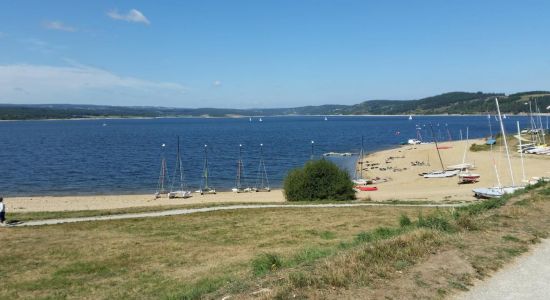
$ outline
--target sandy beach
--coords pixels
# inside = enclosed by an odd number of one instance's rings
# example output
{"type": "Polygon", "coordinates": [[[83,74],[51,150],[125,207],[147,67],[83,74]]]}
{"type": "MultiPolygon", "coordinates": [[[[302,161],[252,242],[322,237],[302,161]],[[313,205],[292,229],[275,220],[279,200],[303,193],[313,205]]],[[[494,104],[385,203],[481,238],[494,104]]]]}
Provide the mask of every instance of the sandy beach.
{"type": "MultiPolygon", "coordinates": [[[[357,192],[358,198],[373,201],[385,201],[389,200],[446,202],[453,201],[476,201],[471,188],[496,186],[497,182],[493,162],[493,157],[499,171],[501,183],[506,186],[512,184],[504,151],[498,149],[492,153],[489,151],[467,152],[466,162],[474,163],[476,167],[475,173],[481,174],[479,183],[458,185],[458,177],[425,179],[417,174],[442,169],[434,144],[423,144],[421,145],[406,145],[370,154],[364,157],[364,178],[381,178],[387,181],[373,185],[379,190],[368,192],[357,192]]],[[[4,198],[9,212],[64,211],[93,210],[104,210],[134,207],[207,204],[212,203],[276,203],[285,202],[282,190],[274,190],[268,193],[243,193],[221,192],[214,195],[203,195],[195,194],[189,199],[154,199],[153,195],[109,195],[87,196],[49,196],[4,198]]],[[[550,156],[524,155],[526,177],[550,177],[550,156]]],[[[445,167],[461,163],[465,147],[465,141],[455,141],[453,142],[443,142],[438,146],[448,148],[439,150],[445,167]]],[[[512,162],[516,185],[520,184],[522,179],[520,155],[512,150],[512,162]]],[[[472,140],[468,143],[484,144],[484,140],[472,140]]]]}

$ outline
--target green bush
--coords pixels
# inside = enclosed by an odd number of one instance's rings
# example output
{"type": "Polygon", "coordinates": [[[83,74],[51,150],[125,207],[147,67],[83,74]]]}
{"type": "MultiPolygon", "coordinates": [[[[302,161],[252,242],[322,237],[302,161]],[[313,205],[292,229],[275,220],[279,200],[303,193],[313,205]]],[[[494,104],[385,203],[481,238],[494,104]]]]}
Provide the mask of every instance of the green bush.
{"type": "Polygon", "coordinates": [[[314,160],[307,162],[303,168],[298,168],[290,171],[284,181],[284,192],[285,196],[288,201],[303,201],[326,200],[351,200],[355,199],[355,192],[353,188],[354,185],[350,178],[349,174],[345,171],[340,169],[333,163],[327,160],[322,159],[320,160],[314,160]]]}
{"type": "Polygon", "coordinates": [[[406,227],[412,224],[412,222],[408,216],[402,213],[399,219],[399,225],[402,227],[406,227]]]}
{"type": "Polygon", "coordinates": [[[269,253],[262,253],[254,258],[252,261],[252,268],[253,274],[258,276],[263,275],[271,271],[274,271],[278,269],[282,266],[282,260],[277,254],[269,253]]]}

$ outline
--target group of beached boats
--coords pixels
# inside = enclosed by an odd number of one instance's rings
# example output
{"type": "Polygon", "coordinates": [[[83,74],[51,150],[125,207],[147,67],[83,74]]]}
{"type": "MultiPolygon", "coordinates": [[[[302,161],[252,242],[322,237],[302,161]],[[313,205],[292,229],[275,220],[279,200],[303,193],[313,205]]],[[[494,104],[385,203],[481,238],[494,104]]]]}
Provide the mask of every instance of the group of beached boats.
{"type": "MultiPolygon", "coordinates": [[[[177,137],[177,146],[176,163],[173,175],[170,180],[170,187],[168,190],[166,186],[168,170],[166,160],[164,153],[165,144],[162,144],[161,166],[157,189],[155,193],[155,198],[159,198],[166,196],[169,198],[190,198],[194,193],[188,189],[185,179],[181,156],[179,136],[177,137]]],[[[260,144],[260,156],[256,179],[256,183],[254,186],[248,185],[245,179],[244,166],[242,155],[243,144],[239,144],[239,154],[237,162],[237,169],[235,181],[235,185],[231,190],[236,193],[257,192],[267,192],[271,191],[269,184],[265,162],[263,156],[263,144],[260,144]]],[[[194,192],[201,195],[210,194],[216,194],[216,189],[210,184],[209,170],[208,149],[208,145],[204,145],[204,159],[201,186],[194,192]]]]}

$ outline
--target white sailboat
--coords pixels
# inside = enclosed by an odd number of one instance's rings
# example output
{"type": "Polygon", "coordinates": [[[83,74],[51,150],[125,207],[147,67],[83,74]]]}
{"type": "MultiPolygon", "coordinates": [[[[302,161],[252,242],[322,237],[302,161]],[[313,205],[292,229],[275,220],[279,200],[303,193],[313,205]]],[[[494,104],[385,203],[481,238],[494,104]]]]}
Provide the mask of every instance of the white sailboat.
{"type": "Polygon", "coordinates": [[[433,138],[438,155],[441,166],[441,170],[434,171],[426,173],[420,174],[425,178],[444,178],[456,176],[459,172],[459,170],[445,170],[443,162],[440,153],[437,141],[434,134],[432,125],[430,123],[430,126],[432,133],[433,138]]]}
{"type": "Polygon", "coordinates": [[[361,147],[358,159],[356,165],[353,183],[357,185],[365,185],[369,183],[370,182],[369,180],[364,178],[363,174],[363,170],[364,146],[364,138],[365,137],[361,136],[361,147]],[[358,172],[357,167],[359,167],[359,171],[358,172]]]}
{"type": "Polygon", "coordinates": [[[270,192],[270,189],[269,182],[266,170],[265,162],[263,158],[263,144],[260,144],[260,160],[258,168],[256,180],[256,184],[253,190],[257,192],[270,192]]]}
{"type": "Polygon", "coordinates": [[[165,188],[165,182],[167,174],[167,166],[165,157],[164,152],[165,146],[164,142],[161,146],[161,166],[158,183],[157,185],[157,189],[155,193],[155,199],[159,198],[163,195],[168,193],[165,188]]]}
{"type": "Polygon", "coordinates": [[[495,101],[497,109],[501,132],[505,148],[512,185],[511,186],[503,187],[501,186],[500,179],[498,175],[498,171],[495,163],[495,169],[497,177],[498,186],[494,187],[484,188],[477,188],[472,190],[476,198],[497,198],[502,196],[506,194],[510,194],[525,187],[521,186],[516,186],[508,147],[506,136],[499,106],[498,98],[495,98],[495,101]]]}
{"type": "Polygon", "coordinates": [[[191,191],[187,190],[185,185],[184,174],[181,158],[180,146],[179,135],[177,141],[177,148],[176,165],[172,179],[170,191],[168,194],[169,198],[187,198],[191,197],[191,191]],[[179,184],[176,185],[176,180],[177,182],[179,178],[179,184]]]}
{"type": "Polygon", "coordinates": [[[466,155],[468,150],[469,142],[469,127],[466,128],[466,139],[464,151],[463,156],[462,163],[454,166],[449,166],[448,169],[457,169],[461,171],[458,173],[459,183],[473,183],[478,182],[481,174],[473,173],[472,174],[471,170],[475,169],[475,164],[466,162],[466,155]]]}
{"type": "Polygon", "coordinates": [[[239,157],[237,163],[237,171],[235,183],[235,187],[232,190],[233,192],[238,193],[246,192],[250,192],[253,190],[249,187],[245,187],[245,183],[243,186],[244,170],[244,166],[242,158],[242,144],[240,144],[239,147],[239,157]]]}
{"type": "Polygon", "coordinates": [[[210,186],[209,185],[209,176],[208,155],[208,147],[205,143],[204,148],[204,156],[203,177],[203,181],[201,187],[197,192],[201,194],[201,195],[208,194],[216,194],[216,190],[210,186]]]}
{"type": "Polygon", "coordinates": [[[408,120],[412,120],[413,119],[412,115],[409,115],[408,120]]]}

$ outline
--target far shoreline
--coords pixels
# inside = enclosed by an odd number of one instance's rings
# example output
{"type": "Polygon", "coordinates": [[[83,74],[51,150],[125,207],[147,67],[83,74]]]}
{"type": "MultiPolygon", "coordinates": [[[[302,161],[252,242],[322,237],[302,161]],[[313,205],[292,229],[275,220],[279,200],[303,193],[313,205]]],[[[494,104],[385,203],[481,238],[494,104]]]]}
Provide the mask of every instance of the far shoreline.
{"type": "MultiPolygon", "coordinates": [[[[171,116],[149,117],[132,116],[126,117],[113,116],[101,117],[91,117],[69,118],[52,118],[30,119],[0,119],[0,122],[38,121],[83,121],[90,120],[88,121],[101,120],[142,120],[165,119],[236,119],[251,118],[294,117],[328,117],[326,118],[335,117],[406,117],[410,116],[417,117],[467,117],[478,116],[482,117],[488,115],[483,113],[479,113],[477,114],[398,114],[386,115],[374,114],[340,115],[281,115],[255,115],[251,116],[243,115],[221,116],[171,116]]],[[[517,114],[506,114],[509,116],[528,116],[527,112],[517,114]]],[[[550,113],[540,113],[541,116],[550,116],[550,113]]]]}

